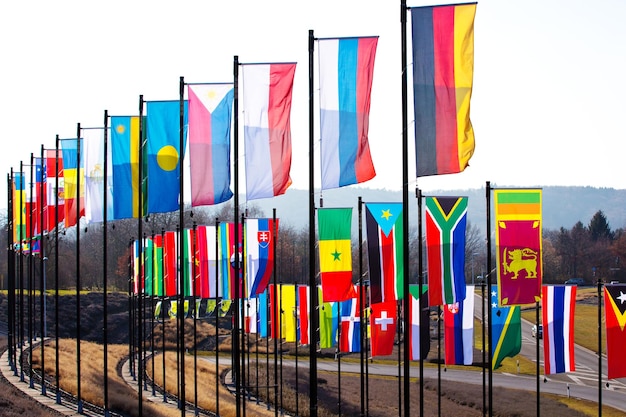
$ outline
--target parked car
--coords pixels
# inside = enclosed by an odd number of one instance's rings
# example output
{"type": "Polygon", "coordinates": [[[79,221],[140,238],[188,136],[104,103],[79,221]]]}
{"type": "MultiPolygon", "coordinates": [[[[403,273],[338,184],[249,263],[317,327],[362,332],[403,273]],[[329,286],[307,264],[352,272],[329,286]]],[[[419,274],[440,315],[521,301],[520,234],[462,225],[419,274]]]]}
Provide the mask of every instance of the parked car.
{"type": "Polygon", "coordinates": [[[533,325],[531,329],[531,333],[532,337],[538,337],[538,339],[542,339],[543,331],[543,325],[542,327],[541,323],[537,329],[537,325],[533,325]]]}
{"type": "Polygon", "coordinates": [[[581,286],[585,284],[584,279],[580,278],[572,278],[565,281],[565,285],[576,285],[581,286]]]}

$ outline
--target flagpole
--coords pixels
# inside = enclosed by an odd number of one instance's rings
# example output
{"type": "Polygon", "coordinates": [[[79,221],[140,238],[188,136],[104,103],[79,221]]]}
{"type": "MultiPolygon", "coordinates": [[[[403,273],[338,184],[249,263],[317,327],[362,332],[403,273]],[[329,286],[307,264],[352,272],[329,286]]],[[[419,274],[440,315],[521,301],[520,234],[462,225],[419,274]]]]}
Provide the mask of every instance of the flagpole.
{"type": "Polygon", "coordinates": [[[7,176],[7,209],[8,226],[7,231],[8,253],[7,261],[8,267],[8,336],[9,365],[14,373],[16,371],[14,354],[15,352],[14,340],[15,309],[15,254],[13,236],[15,224],[14,223],[14,208],[13,193],[12,189],[14,181],[13,174],[13,168],[11,167],[10,172],[7,176]]]}
{"type": "Polygon", "coordinates": [[[76,263],[76,298],[77,296],[76,311],[77,339],[77,391],[78,411],[80,415],[83,410],[83,405],[81,395],[81,351],[80,344],[81,340],[80,293],[81,284],[80,277],[80,196],[81,158],[81,145],[80,147],[81,126],[79,122],[77,125],[77,164],[76,197],[76,246],[77,250],[76,263]]]}
{"type": "Polygon", "coordinates": [[[239,244],[239,144],[239,131],[238,127],[239,121],[239,64],[238,56],[235,54],[233,64],[234,86],[233,115],[234,114],[234,179],[234,241],[236,246],[234,252],[234,264],[235,286],[234,292],[235,304],[235,315],[233,323],[234,368],[234,372],[236,385],[236,417],[241,416],[241,400],[240,395],[241,386],[239,326],[239,299],[240,295],[239,258],[239,249],[237,245],[239,244]]]}
{"type": "MultiPolygon", "coordinates": [[[[197,245],[196,247],[197,236],[196,238],[197,225],[195,221],[193,223],[193,242],[189,242],[193,244],[192,258],[193,262],[192,267],[191,294],[193,302],[193,332],[194,346],[193,350],[194,354],[194,409],[195,415],[199,415],[198,404],[198,396],[197,373],[197,328],[198,310],[196,307],[196,261],[197,263],[196,255],[197,245]]],[[[181,196],[182,194],[182,187],[181,189],[181,196]]],[[[182,172],[182,165],[181,170],[182,172]]]]}
{"type": "Polygon", "coordinates": [[[484,274],[481,278],[481,296],[482,302],[481,313],[481,317],[482,345],[482,412],[484,417],[486,413],[486,374],[485,370],[486,358],[486,352],[485,321],[485,285],[486,287],[485,278],[484,274]]]}
{"type": "Polygon", "coordinates": [[[319,325],[319,319],[317,315],[318,304],[317,299],[315,268],[315,212],[314,189],[314,119],[313,115],[314,99],[314,31],[309,29],[308,38],[309,66],[309,285],[311,289],[310,294],[310,308],[313,313],[310,318],[311,340],[309,351],[309,377],[310,399],[310,417],[317,417],[317,401],[318,397],[317,376],[317,329],[319,325]]]}
{"type": "Polygon", "coordinates": [[[365,346],[367,345],[367,341],[365,337],[366,331],[365,333],[366,321],[364,325],[365,313],[364,287],[363,276],[363,248],[362,241],[363,237],[362,228],[362,197],[358,196],[358,228],[359,250],[359,289],[360,311],[360,316],[362,321],[360,327],[360,340],[361,344],[360,355],[360,396],[361,416],[365,416],[365,394],[364,363],[366,359],[365,352],[365,346]]]}
{"type": "MultiPolygon", "coordinates": [[[[486,210],[487,234],[486,238],[487,250],[487,288],[489,292],[491,292],[492,284],[492,270],[491,266],[492,262],[491,243],[491,236],[490,232],[491,228],[491,192],[490,181],[486,181],[486,210]]],[[[493,366],[492,343],[493,339],[492,328],[492,308],[489,308],[487,312],[488,332],[488,402],[488,412],[489,416],[493,416],[493,394],[492,390],[493,378],[493,366]]]]}
{"type": "Polygon", "coordinates": [[[540,335],[539,330],[539,301],[536,301],[536,308],[535,315],[537,332],[535,336],[536,348],[536,416],[539,417],[540,415],[540,344],[539,339],[540,335]]]}
{"type": "Polygon", "coordinates": [[[339,311],[337,317],[338,338],[338,342],[336,348],[337,370],[338,391],[337,404],[338,412],[338,416],[341,417],[341,348],[342,328],[341,324],[342,320],[342,307],[341,302],[338,303],[339,311]]]}
{"type": "Polygon", "coordinates": [[[138,334],[137,347],[138,345],[137,356],[138,394],[138,410],[140,417],[143,413],[143,391],[142,384],[144,376],[143,373],[143,360],[142,356],[143,344],[142,299],[142,290],[145,280],[142,267],[143,263],[143,214],[143,197],[142,186],[144,173],[143,170],[143,126],[142,122],[143,116],[143,95],[140,95],[139,108],[139,118],[140,122],[139,129],[139,162],[138,175],[139,185],[137,226],[138,230],[137,238],[138,252],[137,258],[138,262],[136,266],[138,282],[137,285],[137,314],[138,334]]]}
{"type": "MultiPolygon", "coordinates": [[[[277,265],[276,248],[277,244],[276,239],[273,239],[274,260],[273,275],[273,286],[274,290],[271,302],[271,309],[274,314],[270,314],[271,324],[271,333],[273,336],[274,360],[274,408],[275,416],[278,416],[278,356],[278,328],[277,324],[279,312],[276,301],[278,288],[277,279],[277,265]]],[[[273,224],[273,236],[276,236],[276,223],[273,224]]]]}
{"type": "Polygon", "coordinates": [[[108,277],[107,273],[108,255],[107,241],[108,203],[108,111],[104,109],[104,180],[103,211],[103,301],[103,340],[104,346],[103,346],[104,390],[104,408],[105,416],[109,416],[108,368],[108,297],[107,293],[108,289],[108,277]]]}
{"type": "MultiPolygon", "coordinates": [[[[162,364],[163,386],[163,402],[166,403],[167,401],[166,376],[166,360],[165,337],[165,296],[166,292],[165,287],[165,261],[164,257],[165,241],[165,232],[163,227],[161,233],[161,243],[162,247],[161,252],[161,307],[160,315],[162,320],[162,364]]],[[[217,372],[216,375],[220,375],[217,372]]]]}
{"type": "Polygon", "coordinates": [[[41,290],[40,297],[40,322],[41,344],[41,373],[42,377],[41,386],[41,394],[46,396],[45,371],[45,352],[44,348],[45,344],[46,315],[45,306],[46,289],[45,274],[45,259],[44,230],[44,212],[43,208],[44,202],[44,184],[43,180],[45,175],[44,168],[44,147],[42,143],[41,148],[41,155],[39,167],[40,171],[39,176],[40,181],[39,200],[38,206],[40,217],[39,227],[40,237],[39,236],[40,244],[40,286],[41,290]]]}
{"type": "MultiPolygon", "coordinates": [[[[425,325],[423,317],[424,316],[423,311],[430,308],[423,305],[428,303],[423,295],[423,287],[424,283],[423,274],[423,258],[422,241],[423,237],[422,224],[422,210],[423,198],[421,190],[416,187],[416,191],[418,207],[418,240],[419,244],[418,249],[418,287],[420,312],[419,317],[420,339],[420,354],[419,369],[420,391],[420,416],[424,416],[424,368],[423,364],[424,360],[424,354],[422,351],[422,333],[425,325]]],[[[405,391],[407,397],[408,395],[408,379],[405,383],[406,386],[405,391]]],[[[408,239],[406,239],[406,243],[408,246],[408,239]]],[[[428,329],[428,336],[430,333],[430,329],[428,329]]],[[[408,314],[408,307],[406,311],[408,314]]]]}
{"type": "MultiPolygon", "coordinates": [[[[184,77],[181,76],[179,80],[179,149],[180,151],[178,164],[179,174],[179,221],[180,227],[179,246],[182,252],[184,245],[185,221],[184,216],[184,198],[183,194],[184,186],[184,173],[183,166],[184,144],[185,137],[184,132],[184,77]]],[[[180,403],[181,417],[185,417],[186,405],[185,363],[185,334],[184,330],[185,326],[185,313],[184,309],[185,293],[185,263],[182,261],[183,257],[181,252],[179,278],[179,309],[182,309],[182,313],[178,310],[178,318],[180,326],[181,354],[180,385],[180,403]]]]}
{"type": "MultiPolygon", "coordinates": [[[[24,227],[25,218],[24,217],[24,192],[20,191],[19,208],[20,226],[18,230],[19,260],[20,295],[20,306],[19,310],[20,322],[20,381],[25,383],[23,363],[21,360],[23,354],[24,340],[24,256],[23,251],[24,227]]],[[[20,161],[20,190],[21,190],[25,187],[25,183],[23,167],[23,161],[20,161]]]]}
{"type": "Polygon", "coordinates": [[[438,359],[437,363],[438,377],[438,386],[437,390],[438,408],[437,407],[439,417],[441,416],[441,313],[442,315],[441,305],[437,305],[437,324],[438,342],[437,347],[438,345],[438,359]]]}
{"type": "Polygon", "coordinates": [[[598,313],[597,311],[598,319],[598,417],[602,417],[602,316],[601,312],[602,298],[602,279],[598,276],[597,284],[598,298],[598,313]]]}
{"type": "Polygon", "coordinates": [[[29,345],[28,355],[29,361],[29,387],[34,389],[34,383],[32,361],[33,342],[34,312],[34,274],[32,258],[33,242],[32,238],[33,232],[33,220],[32,216],[33,196],[33,178],[34,156],[31,151],[30,158],[30,167],[29,198],[27,198],[27,203],[30,199],[30,203],[27,214],[29,221],[26,240],[29,246],[28,251],[28,306],[28,323],[29,345]]]}
{"type": "MultiPolygon", "coordinates": [[[[402,197],[403,212],[402,214],[403,228],[403,269],[405,272],[403,279],[403,287],[404,331],[404,416],[410,417],[410,397],[409,393],[410,387],[410,359],[408,346],[409,340],[409,328],[407,315],[409,307],[409,284],[408,280],[409,262],[409,246],[408,239],[409,219],[408,215],[409,211],[408,202],[408,163],[407,159],[408,151],[408,124],[407,101],[407,46],[406,32],[407,28],[407,11],[406,0],[401,0],[400,4],[401,36],[401,90],[402,98],[401,102],[402,110],[402,197]]],[[[420,393],[423,394],[422,363],[420,359],[420,393]]],[[[423,396],[420,394],[420,416],[423,415],[423,396]]],[[[421,269],[418,273],[420,278],[420,298],[421,296],[421,269]]],[[[419,243],[421,248],[421,240],[419,243]]]]}
{"type": "Polygon", "coordinates": [[[56,404],[61,404],[60,382],[59,367],[59,255],[58,251],[59,245],[59,195],[58,191],[59,185],[59,147],[60,139],[58,133],[55,138],[55,365],[56,399],[56,404]]]}
{"type": "Polygon", "coordinates": [[[216,399],[216,414],[219,415],[219,388],[220,384],[219,363],[219,317],[221,309],[220,304],[218,301],[219,297],[219,264],[220,266],[219,257],[219,231],[220,223],[219,218],[215,218],[215,257],[216,261],[215,268],[215,296],[216,300],[215,313],[215,340],[216,366],[215,370],[216,374],[215,395],[216,399]]]}

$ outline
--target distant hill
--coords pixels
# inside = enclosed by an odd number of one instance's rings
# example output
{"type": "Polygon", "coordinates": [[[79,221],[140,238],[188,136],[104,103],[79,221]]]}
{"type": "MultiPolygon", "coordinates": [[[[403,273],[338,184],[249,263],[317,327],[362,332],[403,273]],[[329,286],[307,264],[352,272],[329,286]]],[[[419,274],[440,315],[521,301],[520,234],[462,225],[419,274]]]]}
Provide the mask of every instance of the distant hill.
{"type": "MultiPolygon", "coordinates": [[[[543,209],[544,229],[557,230],[563,227],[570,230],[579,220],[586,226],[597,211],[602,210],[606,217],[612,230],[626,227],[626,190],[607,188],[552,186],[543,187],[543,209]]],[[[273,208],[276,208],[277,216],[281,221],[297,229],[308,227],[308,208],[309,194],[308,190],[289,189],[284,195],[272,199],[254,200],[249,204],[257,206],[268,216],[272,215],[273,208]]],[[[353,228],[358,228],[357,215],[358,196],[365,202],[402,202],[402,192],[379,189],[344,187],[339,189],[325,190],[323,196],[323,207],[354,207],[353,228]]],[[[486,227],[486,200],[485,189],[474,189],[435,191],[424,194],[430,196],[443,195],[448,196],[453,195],[468,196],[468,220],[484,231],[486,227]]],[[[409,205],[410,209],[409,220],[411,227],[417,227],[417,201],[413,189],[409,193],[409,205]]],[[[320,192],[316,189],[315,198],[316,207],[320,206],[320,192]]]]}

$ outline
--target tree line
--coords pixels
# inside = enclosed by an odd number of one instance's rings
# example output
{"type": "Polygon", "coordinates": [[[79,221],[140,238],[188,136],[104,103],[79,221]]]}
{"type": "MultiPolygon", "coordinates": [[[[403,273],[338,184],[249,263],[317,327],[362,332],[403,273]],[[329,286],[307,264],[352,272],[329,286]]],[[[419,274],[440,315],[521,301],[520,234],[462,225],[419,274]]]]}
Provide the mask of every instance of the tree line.
{"type": "MultiPolygon", "coordinates": [[[[593,284],[599,279],[608,282],[616,280],[626,283],[626,272],[622,266],[622,260],[626,259],[626,232],[622,229],[612,230],[602,210],[596,212],[585,226],[580,220],[569,230],[562,227],[558,230],[543,229],[543,282],[548,283],[562,283],[571,277],[583,278],[587,284],[593,284]]],[[[104,271],[104,223],[88,224],[80,224],[80,248],[76,243],[76,227],[54,231],[44,238],[46,288],[53,289],[58,275],[59,288],[66,289],[76,289],[77,254],[80,254],[80,289],[102,290],[104,271]],[[55,267],[58,259],[58,274],[55,267]]],[[[277,283],[308,283],[309,265],[309,226],[298,229],[283,221],[279,226],[277,245],[277,283]]],[[[137,219],[124,219],[107,223],[107,266],[108,289],[126,292],[129,287],[131,244],[140,231],[137,219]]],[[[466,232],[465,263],[465,275],[467,284],[480,283],[487,270],[495,267],[495,237],[492,237],[492,267],[487,269],[487,238],[478,227],[468,221],[466,232]]],[[[217,222],[230,222],[234,221],[232,204],[226,204],[216,209],[202,208],[186,209],[184,213],[185,225],[189,229],[195,225],[211,225],[217,222]]],[[[160,214],[152,214],[142,219],[141,229],[144,236],[150,237],[169,230],[176,230],[180,217],[178,212],[160,214]]],[[[408,278],[410,283],[417,283],[419,267],[417,226],[412,226],[408,232],[410,253],[408,278]]],[[[353,275],[356,283],[361,270],[367,280],[367,246],[364,241],[360,246],[357,238],[353,235],[353,275]]],[[[8,269],[7,258],[8,251],[1,251],[0,256],[0,289],[8,289],[7,273],[8,269]]],[[[39,276],[40,266],[39,257],[24,257],[23,271],[34,271],[35,276],[39,276]]],[[[240,213],[250,217],[269,217],[256,206],[252,205],[241,209],[240,213]]],[[[5,217],[1,227],[5,232],[0,235],[0,241],[8,248],[8,225],[5,217]]],[[[424,278],[426,283],[426,253],[424,248],[422,261],[424,278]]]]}

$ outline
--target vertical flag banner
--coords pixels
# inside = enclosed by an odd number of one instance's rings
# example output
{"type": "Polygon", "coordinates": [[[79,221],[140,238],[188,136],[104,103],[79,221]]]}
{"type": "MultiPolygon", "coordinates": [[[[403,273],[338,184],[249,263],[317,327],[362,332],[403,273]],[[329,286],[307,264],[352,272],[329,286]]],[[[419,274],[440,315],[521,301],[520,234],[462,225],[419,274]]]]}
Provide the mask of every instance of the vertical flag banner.
{"type": "Polygon", "coordinates": [[[197,227],[196,234],[196,242],[198,250],[198,281],[196,287],[196,295],[204,299],[218,297],[216,289],[217,276],[216,265],[217,267],[216,250],[216,227],[202,225],[197,227]]]}
{"type": "Polygon", "coordinates": [[[183,242],[182,261],[184,265],[183,275],[184,296],[188,297],[192,295],[193,282],[195,273],[197,273],[199,269],[196,265],[197,256],[194,250],[195,242],[195,234],[193,229],[185,229],[183,232],[183,242]]]}
{"type": "Polygon", "coordinates": [[[14,225],[13,230],[13,242],[18,243],[26,238],[26,201],[25,182],[24,173],[20,172],[13,172],[13,222],[14,225]]]}
{"type": "Polygon", "coordinates": [[[540,300],[542,277],[542,189],[537,189],[494,189],[495,210],[497,275],[499,291],[499,305],[505,305],[530,304],[540,300]]]}
{"type": "Polygon", "coordinates": [[[296,316],[296,286],[292,284],[280,284],[280,297],[279,304],[282,310],[280,322],[281,326],[282,338],[287,342],[296,342],[296,334],[297,332],[296,327],[297,323],[296,316]]]}
{"type": "Polygon", "coordinates": [[[375,171],[371,156],[368,138],[371,95],[375,57],[378,37],[320,39],[318,42],[320,77],[319,85],[320,91],[321,172],[322,180],[322,189],[336,188],[367,181],[375,177],[375,171]]]}
{"type": "Polygon", "coordinates": [[[244,331],[250,334],[254,334],[258,333],[258,328],[257,324],[258,318],[258,311],[257,298],[240,299],[244,304],[244,331]]]}
{"type": "Polygon", "coordinates": [[[155,235],[153,239],[151,239],[153,244],[153,249],[152,268],[154,275],[153,284],[154,290],[153,294],[156,296],[164,296],[163,285],[163,237],[160,235],[155,235]]]}
{"type": "MultiPolygon", "coordinates": [[[[140,181],[139,177],[140,121],[139,116],[111,116],[111,154],[112,168],[113,218],[119,219],[143,217],[147,211],[147,204],[145,182],[141,181],[141,188],[144,196],[143,201],[143,213],[139,213],[140,181]]],[[[147,172],[147,159],[144,148],[143,171],[144,179],[147,172]]]]}
{"type": "MultiPolygon", "coordinates": [[[[43,229],[41,224],[41,212],[44,208],[45,204],[45,194],[42,202],[41,197],[42,185],[45,180],[45,174],[42,157],[34,157],[34,178],[30,179],[33,181],[32,195],[27,198],[27,203],[30,202],[30,211],[26,211],[32,213],[32,235],[29,237],[35,239],[34,245],[39,245],[39,240],[38,239],[43,229]]],[[[33,253],[35,253],[35,248],[33,247],[33,253]]],[[[30,189],[26,191],[30,194],[30,189]]]]}
{"type": "Polygon", "coordinates": [[[370,318],[371,334],[371,342],[372,356],[386,356],[392,354],[397,326],[396,301],[387,301],[385,302],[371,304],[371,314],[370,318]]]}
{"type": "MultiPolygon", "coordinates": [[[[247,286],[247,293],[249,297],[254,297],[261,293],[266,289],[272,275],[274,259],[274,223],[273,219],[262,218],[264,219],[245,219],[244,238],[246,252],[247,286]]],[[[278,230],[278,218],[276,221],[276,230],[278,230]]]]}
{"type": "Polygon", "coordinates": [[[61,141],[63,157],[64,195],[64,204],[65,212],[64,219],[66,228],[76,225],[78,221],[77,214],[77,204],[80,204],[80,215],[84,216],[84,185],[85,187],[83,151],[81,154],[81,161],[78,161],[78,151],[79,141],[81,149],[83,148],[83,139],[66,139],[61,141]],[[78,189],[77,190],[80,176],[80,193],[78,189]]]}
{"type": "Polygon", "coordinates": [[[622,284],[618,285],[604,285],[604,301],[605,311],[606,333],[607,358],[608,378],[612,379],[626,377],[626,355],[624,355],[624,346],[626,346],[626,285],[622,284]]]}
{"type": "Polygon", "coordinates": [[[191,194],[192,206],[215,205],[229,200],[233,195],[230,186],[230,158],[231,124],[234,95],[233,83],[226,84],[204,84],[188,86],[189,104],[189,138],[191,194]]]}
{"type": "Polygon", "coordinates": [[[340,303],[336,302],[329,302],[324,300],[323,295],[322,287],[318,285],[319,324],[320,322],[320,349],[331,348],[336,345],[337,341],[338,322],[337,318],[339,317],[339,307],[340,303]]]}
{"type": "Polygon", "coordinates": [[[445,361],[446,365],[472,365],[473,361],[474,329],[474,286],[472,285],[467,287],[467,296],[464,300],[444,306],[444,333],[445,361]]]}
{"type": "Polygon", "coordinates": [[[428,286],[422,284],[422,295],[419,294],[419,285],[410,285],[409,288],[410,295],[408,316],[409,330],[409,352],[410,360],[425,360],[430,350],[430,318],[428,302],[428,286]],[[422,316],[422,325],[420,328],[420,312],[422,316]]]}
{"type": "Polygon", "coordinates": [[[341,317],[340,352],[360,352],[360,324],[360,312],[359,301],[358,297],[341,302],[341,317]]]}
{"type": "Polygon", "coordinates": [[[413,84],[415,123],[416,171],[418,177],[462,172],[468,166],[475,147],[474,131],[470,119],[470,101],[472,92],[474,55],[474,22],[476,3],[468,4],[422,7],[411,8],[413,67],[413,84]]]}
{"type": "Polygon", "coordinates": [[[301,345],[308,345],[311,343],[310,324],[310,304],[309,306],[310,288],[306,285],[297,285],[297,309],[298,331],[298,339],[301,345]]]}
{"type": "Polygon", "coordinates": [[[521,312],[519,306],[498,306],[498,287],[493,285],[491,291],[492,325],[492,344],[491,348],[492,354],[492,369],[498,369],[505,357],[513,357],[521,351],[521,312]]]}
{"type": "Polygon", "coordinates": [[[248,200],[273,197],[284,194],[292,182],[290,176],[292,153],[290,118],[291,110],[293,83],[296,67],[296,63],[276,63],[268,64],[242,65],[245,157],[246,171],[246,194],[248,200]]]}
{"type": "Polygon", "coordinates": [[[575,371],[574,342],[574,318],[577,286],[557,286],[551,285],[542,287],[542,315],[544,347],[544,371],[545,375],[575,371]]]}
{"type": "Polygon", "coordinates": [[[465,299],[466,293],[466,288],[464,271],[465,263],[465,238],[468,198],[464,197],[425,197],[426,236],[428,275],[430,305],[454,304],[465,299]]]}
{"type": "Polygon", "coordinates": [[[83,141],[85,148],[85,216],[88,223],[95,222],[103,222],[104,218],[104,196],[105,191],[104,164],[107,163],[107,172],[108,178],[106,179],[107,187],[107,220],[114,220],[112,188],[112,169],[111,150],[108,146],[108,154],[105,159],[104,150],[104,129],[83,129],[83,141]]]}
{"type": "Polygon", "coordinates": [[[57,213],[59,222],[64,221],[64,188],[63,167],[62,152],[58,151],[58,163],[57,160],[57,151],[56,150],[45,150],[45,156],[46,176],[45,180],[46,184],[47,210],[47,230],[50,231],[56,226],[57,213]],[[57,188],[57,181],[58,183],[58,191],[57,188]],[[56,208],[58,205],[58,211],[56,208]]]}
{"type": "Polygon", "coordinates": [[[269,311],[269,305],[268,294],[269,290],[267,289],[263,293],[259,294],[258,298],[259,312],[258,314],[259,318],[259,336],[263,338],[268,337],[269,319],[268,321],[269,311]]]}
{"type": "Polygon", "coordinates": [[[387,301],[394,301],[402,299],[403,278],[404,274],[403,265],[403,251],[402,238],[403,234],[402,215],[402,203],[366,203],[366,220],[370,286],[371,304],[387,301]]]}
{"type": "MultiPolygon", "coordinates": [[[[154,101],[147,103],[146,123],[147,127],[147,207],[148,213],[160,213],[171,212],[179,209],[181,161],[184,157],[184,143],[181,151],[180,146],[180,101],[154,101]]],[[[184,117],[183,126],[187,126],[188,105],[185,100],[184,107],[184,117]]],[[[184,142],[187,140],[184,133],[184,142]]]]}
{"type": "MultiPolygon", "coordinates": [[[[238,248],[238,257],[240,264],[243,260],[241,241],[237,243],[234,240],[235,230],[234,223],[223,222],[219,224],[218,238],[219,240],[219,250],[218,261],[220,264],[221,279],[220,286],[222,290],[223,298],[231,300],[235,298],[235,283],[239,281],[239,293],[240,297],[244,296],[241,276],[243,272],[241,265],[239,269],[240,279],[235,280],[235,248],[238,248]]],[[[242,224],[239,222],[239,239],[243,238],[243,231],[242,224]]]]}
{"type": "Polygon", "coordinates": [[[155,256],[153,240],[147,236],[143,241],[144,258],[142,259],[145,277],[145,294],[150,296],[154,295],[154,254],[155,256]]]}
{"type": "Polygon", "coordinates": [[[352,208],[317,208],[318,220],[319,250],[321,280],[323,297],[326,302],[347,300],[356,296],[352,281],[351,233],[352,208]]]}
{"type": "Polygon", "coordinates": [[[165,295],[169,297],[177,296],[178,292],[178,279],[179,257],[178,249],[179,241],[177,232],[173,231],[167,231],[164,236],[163,249],[163,254],[165,266],[164,271],[164,279],[165,295]]]}

